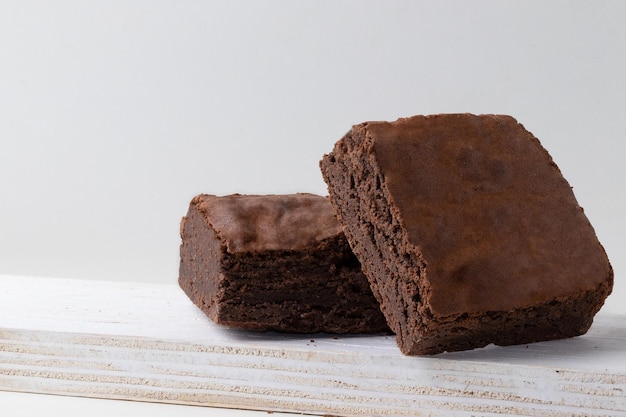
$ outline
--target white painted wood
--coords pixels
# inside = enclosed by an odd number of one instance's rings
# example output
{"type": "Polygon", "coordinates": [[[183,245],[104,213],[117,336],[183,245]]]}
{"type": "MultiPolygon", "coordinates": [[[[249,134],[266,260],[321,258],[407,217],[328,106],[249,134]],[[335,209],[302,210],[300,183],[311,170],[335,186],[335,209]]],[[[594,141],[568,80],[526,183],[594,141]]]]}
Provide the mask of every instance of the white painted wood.
{"type": "Polygon", "coordinates": [[[626,416],[626,316],[599,316],[587,335],[572,339],[509,347],[490,347],[464,352],[426,357],[405,357],[398,351],[392,336],[366,336],[298,335],[242,332],[216,326],[201,313],[175,285],[139,284],[9,276],[0,276],[0,390],[277,411],[286,411],[347,416],[437,416],[494,415],[555,416],[589,415],[626,416]]]}

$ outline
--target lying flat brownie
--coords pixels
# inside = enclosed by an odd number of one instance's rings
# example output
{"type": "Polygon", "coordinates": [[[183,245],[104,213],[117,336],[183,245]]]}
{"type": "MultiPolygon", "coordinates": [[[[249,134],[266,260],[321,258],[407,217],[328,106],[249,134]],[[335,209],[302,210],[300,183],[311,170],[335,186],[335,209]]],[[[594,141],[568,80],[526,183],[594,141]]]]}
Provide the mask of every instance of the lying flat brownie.
{"type": "Polygon", "coordinates": [[[470,349],[490,344],[509,345],[576,336],[585,333],[612,289],[613,272],[604,250],[597,239],[594,230],[576,200],[570,186],[541,143],[511,117],[502,115],[451,114],[405,118],[394,122],[370,122],[354,126],[319,163],[345,233],[366,274],[402,352],[411,355],[470,349]]]}
{"type": "Polygon", "coordinates": [[[287,195],[233,195],[220,197],[212,195],[198,195],[191,201],[188,213],[181,223],[180,271],[179,284],[192,301],[215,322],[233,327],[254,330],[272,330],[304,333],[325,332],[334,333],[381,332],[388,331],[388,327],[356,258],[350,248],[327,198],[310,194],[287,195]]]}

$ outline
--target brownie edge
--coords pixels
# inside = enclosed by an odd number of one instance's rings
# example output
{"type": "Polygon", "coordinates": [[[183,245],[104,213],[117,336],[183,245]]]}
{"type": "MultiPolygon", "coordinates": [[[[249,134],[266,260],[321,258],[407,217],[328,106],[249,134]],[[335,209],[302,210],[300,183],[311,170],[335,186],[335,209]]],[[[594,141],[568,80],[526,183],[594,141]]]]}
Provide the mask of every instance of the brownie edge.
{"type": "Polygon", "coordinates": [[[586,332],[612,289],[613,271],[605,252],[569,185],[552,159],[536,138],[512,117],[503,115],[444,114],[400,119],[395,122],[367,122],[354,126],[319,163],[334,207],[352,248],[358,258],[403,353],[412,355],[471,349],[491,344],[510,345],[577,336],[586,332]]]}
{"type": "Polygon", "coordinates": [[[311,194],[300,193],[287,195],[239,195],[219,196],[202,194],[192,198],[187,215],[181,220],[181,234],[179,284],[190,299],[210,318],[217,323],[236,328],[261,331],[268,330],[303,333],[327,332],[332,333],[376,333],[390,331],[356,257],[352,252],[327,198],[311,194]]]}

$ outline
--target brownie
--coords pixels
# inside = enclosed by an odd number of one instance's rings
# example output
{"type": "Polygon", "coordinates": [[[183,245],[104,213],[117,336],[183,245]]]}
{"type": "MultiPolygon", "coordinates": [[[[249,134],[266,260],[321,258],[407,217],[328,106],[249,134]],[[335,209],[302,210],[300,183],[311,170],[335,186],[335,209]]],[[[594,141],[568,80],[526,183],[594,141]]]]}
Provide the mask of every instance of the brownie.
{"type": "Polygon", "coordinates": [[[540,142],[511,116],[499,115],[443,114],[399,119],[395,122],[368,122],[354,126],[320,162],[322,174],[328,186],[331,200],[353,250],[357,256],[403,353],[412,355],[471,349],[491,344],[508,345],[571,337],[585,333],[613,287],[613,271],[606,254],[567,181],[540,142]]]}
{"type": "Polygon", "coordinates": [[[388,327],[356,257],[352,252],[327,197],[301,193],[288,195],[231,195],[227,196],[199,195],[192,199],[188,213],[181,221],[181,236],[179,285],[194,303],[215,322],[232,327],[253,330],[270,330],[303,333],[325,332],[334,333],[358,333],[389,332],[388,327]]]}

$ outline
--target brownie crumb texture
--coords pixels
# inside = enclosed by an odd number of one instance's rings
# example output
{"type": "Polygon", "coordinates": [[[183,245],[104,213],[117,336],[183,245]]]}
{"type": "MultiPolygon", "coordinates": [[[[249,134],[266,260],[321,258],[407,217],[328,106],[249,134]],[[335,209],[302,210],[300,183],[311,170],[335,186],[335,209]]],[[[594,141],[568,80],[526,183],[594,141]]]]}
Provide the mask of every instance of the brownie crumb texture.
{"type": "Polygon", "coordinates": [[[409,355],[428,354],[477,348],[492,343],[503,345],[519,344],[577,336],[586,332],[612,289],[613,272],[605,252],[569,185],[550,156],[537,139],[511,116],[498,115],[444,114],[400,119],[395,122],[368,122],[354,126],[320,162],[322,174],[328,186],[330,198],[352,249],[358,258],[402,352],[409,355]]]}
{"type": "Polygon", "coordinates": [[[193,302],[215,322],[232,327],[253,330],[268,330],[305,333],[325,332],[334,333],[364,333],[389,332],[388,327],[358,260],[352,252],[327,198],[303,193],[287,195],[232,195],[228,196],[198,195],[191,201],[188,212],[181,222],[181,235],[179,285],[193,302]]]}

